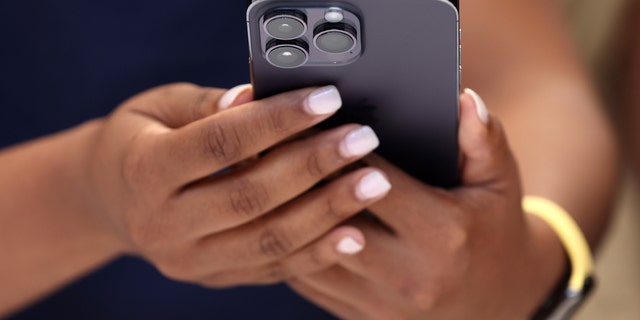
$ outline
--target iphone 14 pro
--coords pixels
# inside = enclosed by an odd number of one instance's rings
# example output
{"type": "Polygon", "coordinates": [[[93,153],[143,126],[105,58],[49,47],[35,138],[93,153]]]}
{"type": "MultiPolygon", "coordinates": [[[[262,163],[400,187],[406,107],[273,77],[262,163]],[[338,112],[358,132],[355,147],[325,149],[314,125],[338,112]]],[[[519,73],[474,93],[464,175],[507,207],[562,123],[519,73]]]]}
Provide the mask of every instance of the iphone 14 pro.
{"type": "Polygon", "coordinates": [[[333,84],[340,90],[344,107],[322,126],[334,126],[346,123],[359,123],[371,126],[380,138],[378,153],[405,171],[426,183],[445,188],[455,187],[460,183],[459,168],[458,126],[460,80],[460,35],[458,2],[443,0],[345,0],[331,1],[309,0],[253,0],[248,7],[247,17],[250,51],[251,77],[257,99],[303,87],[333,84]]]}

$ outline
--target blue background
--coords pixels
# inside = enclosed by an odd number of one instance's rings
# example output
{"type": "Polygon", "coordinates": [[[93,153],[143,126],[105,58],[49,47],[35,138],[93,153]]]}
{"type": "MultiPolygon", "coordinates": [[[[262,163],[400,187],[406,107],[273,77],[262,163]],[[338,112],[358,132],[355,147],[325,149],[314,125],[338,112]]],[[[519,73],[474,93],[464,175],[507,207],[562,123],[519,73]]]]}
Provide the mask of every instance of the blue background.
{"type": "MultiPolygon", "coordinates": [[[[148,88],[165,83],[187,81],[207,86],[230,87],[249,81],[248,54],[245,18],[246,1],[240,0],[195,0],[163,1],[135,0],[83,1],[75,0],[53,1],[0,1],[0,148],[65,129],[92,118],[106,115],[125,99],[148,88]]],[[[168,280],[145,262],[134,258],[122,258],[15,315],[11,319],[323,319],[332,317],[298,297],[284,286],[212,290],[168,280]]]]}

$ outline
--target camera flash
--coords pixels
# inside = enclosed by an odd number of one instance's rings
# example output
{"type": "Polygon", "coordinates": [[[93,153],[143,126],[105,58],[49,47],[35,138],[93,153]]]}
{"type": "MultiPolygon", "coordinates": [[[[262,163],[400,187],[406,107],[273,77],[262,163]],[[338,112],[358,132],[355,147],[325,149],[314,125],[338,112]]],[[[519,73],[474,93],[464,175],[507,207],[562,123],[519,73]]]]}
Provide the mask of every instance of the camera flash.
{"type": "Polygon", "coordinates": [[[325,20],[331,23],[336,23],[340,22],[344,19],[344,15],[341,9],[339,8],[329,8],[325,13],[324,18],[325,16],[325,20]]]}

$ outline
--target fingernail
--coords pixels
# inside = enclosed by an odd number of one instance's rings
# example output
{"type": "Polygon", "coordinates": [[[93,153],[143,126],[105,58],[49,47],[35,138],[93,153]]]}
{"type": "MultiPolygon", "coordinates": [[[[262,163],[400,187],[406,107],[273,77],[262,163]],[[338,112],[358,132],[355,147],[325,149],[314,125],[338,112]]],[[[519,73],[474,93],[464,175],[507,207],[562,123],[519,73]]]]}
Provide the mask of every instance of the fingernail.
{"type": "Polygon", "coordinates": [[[336,111],[342,106],[342,101],[339,92],[335,86],[326,86],[315,90],[312,92],[306,100],[305,107],[309,113],[316,115],[322,115],[334,113],[336,111]]]}
{"type": "Polygon", "coordinates": [[[232,105],[237,101],[244,95],[249,93],[249,89],[251,89],[251,84],[242,84],[244,85],[239,85],[229,90],[223,95],[219,101],[218,108],[220,110],[228,109],[232,105]]]}
{"type": "Polygon", "coordinates": [[[379,146],[379,140],[372,128],[368,126],[364,126],[350,132],[341,142],[339,148],[340,152],[343,157],[348,158],[364,155],[372,151],[379,146]]]}
{"type": "Polygon", "coordinates": [[[464,92],[470,95],[473,99],[475,103],[477,114],[482,123],[487,124],[489,123],[490,119],[489,113],[487,108],[486,105],[483,100],[476,92],[471,89],[468,88],[464,90],[464,92]]]}
{"type": "Polygon", "coordinates": [[[343,254],[353,255],[361,251],[364,247],[363,245],[359,243],[351,237],[347,235],[347,237],[342,238],[339,242],[336,247],[337,251],[343,254]]]}
{"type": "Polygon", "coordinates": [[[365,175],[362,179],[361,179],[356,188],[356,194],[359,199],[363,201],[375,198],[387,193],[391,188],[391,184],[384,175],[377,171],[365,175]]]}

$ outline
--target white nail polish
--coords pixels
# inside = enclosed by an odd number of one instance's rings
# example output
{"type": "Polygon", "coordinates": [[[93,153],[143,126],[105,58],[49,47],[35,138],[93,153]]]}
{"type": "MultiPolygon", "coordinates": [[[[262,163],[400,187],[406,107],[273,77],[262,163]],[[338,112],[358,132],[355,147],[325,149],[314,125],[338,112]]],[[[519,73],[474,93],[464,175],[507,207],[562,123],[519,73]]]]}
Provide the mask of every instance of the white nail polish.
{"type": "Polygon", "coordinates": [[[337,251],[343,254],[352,255],[362,251],[363,247],[363,245],[354,240],[352,237],[347,236],[347,237],[342,238],[339,242],[336,247],[337,251]]]}
{"type": "Polygon", "coordinates": [[[245,91],[251,88],[251,84],[242,84],[244,85],[239,85],[227,91],[220,99],[218,104],[218,108],[219,110],[223,110],[228,108],[236,101],[237,97],[245,91]]]}
{"type": "Polygon", "coordinates": [[[377,171],[368,174],[361,179],[356,188],[356,195],[359,199],[363,201],[375,198],[385,194],[391,189],[391,184],[383,174],[377,171]]]}
{"type": "Polygon", "coordinates": [[[342,102],[340,94],[335,86],[326,86],[321,88],[317,89],[311,93],[305,101],[305,107],[307,111],[311,114],[316,115],[323,115],[330,114],[335,112],[342,106],[342,102]]]}
{"type": "Polygon", "coordinates": [[[340,154],[345,158],[349,158],[368,154],[379,146],[379,140],[372,128],[368,126],[364,126],[350,132],[341,142],[339,146],[340,154]]]}
{"type": "Polygon", "coordinates": [[[489,113],[487,108],[486,105],[483,100],[476,92],[471,89],[467,88],[464,92],[471,95],[474,100],[476,107],[477,114],[482,123],[487,124],[489,123],[490,119],[489,113]]]}

